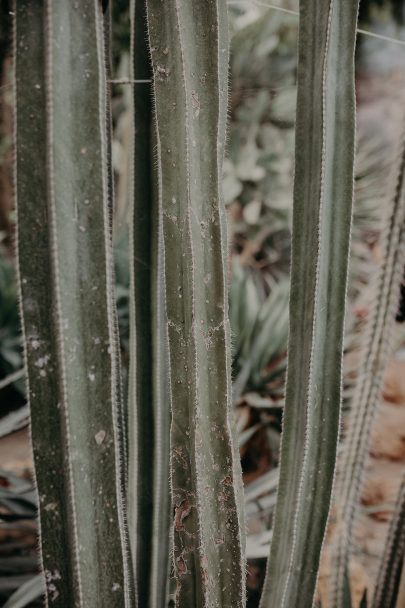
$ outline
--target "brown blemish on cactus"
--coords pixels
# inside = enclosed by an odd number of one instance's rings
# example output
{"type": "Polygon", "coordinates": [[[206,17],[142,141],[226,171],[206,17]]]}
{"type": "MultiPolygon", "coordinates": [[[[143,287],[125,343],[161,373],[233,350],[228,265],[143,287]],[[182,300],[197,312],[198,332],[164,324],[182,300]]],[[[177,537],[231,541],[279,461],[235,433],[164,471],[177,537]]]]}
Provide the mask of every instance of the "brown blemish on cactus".
{"type": "Polygon", "coordinates": [[[177,571],[180,577],[181,576],[185,576],[188,572],[187,564],[182,556],[180,556],[176,559],[177,571]]]}
{"type": "Polygon", "coordinates": [[[175,507],[175,515],[174,524],[175,530],[179,532],[185,530],[185,528],[183,524],[183,520],[189,515],[192,507],[188,500],[189,499],[184,499],[180,505],[175,507]]]}

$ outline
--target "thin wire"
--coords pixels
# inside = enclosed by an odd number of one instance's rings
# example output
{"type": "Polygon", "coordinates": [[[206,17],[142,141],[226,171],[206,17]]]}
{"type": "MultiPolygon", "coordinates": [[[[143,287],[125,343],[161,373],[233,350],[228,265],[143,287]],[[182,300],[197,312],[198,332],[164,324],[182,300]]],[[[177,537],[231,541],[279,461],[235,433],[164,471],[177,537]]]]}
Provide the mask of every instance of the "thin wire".
{"type": "Polygon", "coordinates": [[[405,41],[382,35],[359,28],[358,27],[357,32],[361,34],[372,37],[385,41],[405,46],[405,41]]]}
{"type": "MultiPolygon", "coordinates": [[[[287,9],[261,0],[227,0],[229,5],[236,5],[249,4],[249,3],[271,9],[283,13],[289,14],[298,17],[300,12],[291,9],[287,9]]],[[[397,44],[405,47],[405,41],[387,36],[375,33],[361,28],[357,28],[357,33],[391,43],[397,44]]],[[[123,78],[125,79],[107,80],[111,84],[123,85],[134,84],[149,84],[153,81],[149,79],[141,80],[133,80],[123,78]]],[[[10,87],[12,83],[0,86],[0,91],[10,87]]]]}
{"type": "Polygon", "coordinates": [[[150,79],[137,79],[133,80],[125,78],[121,79],[117,79],[109,80],[107,82],[111,84],[117,84],[121,85],[132,84],[147,84],[152,82],[152,80],[150,79]]]}
{"type": "Polygon", "coordinates": [[[258,0],[228,0],[228,4],[232,5],[247,4],[251,2],[256,5],[277,10],[277,11],[297,16],[299,15],[298,11],[281,7],[268,3],[258,0]]]}
{"type": "MultiPolygon", "coordinates": [[[[268,8],[284,13],[290,14],[295,16],[299,16],[299,12],[294,10],[281,7],[259,0],[228,0],[228,5],[236,5],[247,4],[251,3],[258,6],[262,6],[268,8]]],[[[375,33],[361,28],[357,28],[357,33],[374,38],[388,42],[397,44],[405,46],[405,41],[387,36],[375,33]]]]}

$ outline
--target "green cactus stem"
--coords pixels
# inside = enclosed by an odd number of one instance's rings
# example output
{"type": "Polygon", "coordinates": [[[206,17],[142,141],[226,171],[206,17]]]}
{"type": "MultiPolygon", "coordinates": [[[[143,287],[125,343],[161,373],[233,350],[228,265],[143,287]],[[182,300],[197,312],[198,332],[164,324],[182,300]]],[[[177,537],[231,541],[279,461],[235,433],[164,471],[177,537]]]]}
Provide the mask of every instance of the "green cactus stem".
{"type": "Polygon", "coordinates": [[[226,0],[172,0],[168,2],[151,0],[147,3],[149,36],[153,69],[159,184],[163,218],[163,234],[165,257],[166,299],[170,363],[170,389],[172,408],[171,443],[171,485],[174,515],[173,556],[176,581],[176,604],[179,608],[202,607],[241,608],[245,601],[245,570],[243,544],[243,527],[240,508],[241,482],[240,464],[236,455],[231,416],[230,345],[228,311],[225,216],[220,187],[225,137],[228,55],[226,0]]]}
{"type": "Polygon", "coordinates": [[[167,325],[165,311],[162,222],[159,193],[153,190],[158,177],[153,173],[153,139],[151,86],[146,82],[152,78],[146,24],[146,6],[144,0],[132,0],[131,5],[131,78],[140,82],[133,84],[133,143],[130,238],[131,280],[131,340],[129,406],[129,518],[137,600],[140,607],[166,608],[169,554],[170,493],[169,480],[170,440],[170,422],[171,418],[168,379],[167,325]]]}
{"type": "Polygon", "coordinates": [[[280,479],[271,550],[260,608],[312,608],[323,539],[329,512],[340,420],[343,337],[353,193],[353,169],[355,126],[354,60],[358,2],[339,0],[300,0],[300,11],[297,116],[291,276],[288,372],[281,452],[280,479]]]}
{"type": "Polygon", "coordinates": [[[396,608],[398,592],[400,586],[405,554],[405,476],[404,476],[398,492],[395,508],[390,525],[385,545],[384,552],[377,580],[373,598],[372,608],[396,608]]]}
{"type": "Polygon", "coordinates": [[[124,519],[122,458],[120,442],[118,388],[120,375],[114,314],[110,213],[108,206],[108,158],[106,79],[102,12],[98,0],[67,1],[63,0],[17,0],[14,4],[16,119],[16,186],[18,229],[18,259],[21,305],[31,416],[31,435],[39,500],[41,560],[47,587],[46,605],[91,608],[132,606],[129,562],[124,519]]]}
{"type": "Polygon", "coordinates": [[[348,431],[344,444],[336,482],[335,492],[336,514],[338,533],[332,547],[332,573],[330,585],[330,600],[332,608],[340,608],[343,604],[341,587],[345,569],[349,569],[349,562],[351,550],[350,544],[363,478],[364,467],[368,454],[372,426],[380,399],[383,374],[388,360],[392,353],[394,341],[395,318],[399,302],[400,288],[405,262],[405,130],[398,143],[398,148],[389,181],[393,190],[388,196],[383,233],[381,239],[381,262],[376,276],[364,338],[357,380],[347,427],[348,431]]]}

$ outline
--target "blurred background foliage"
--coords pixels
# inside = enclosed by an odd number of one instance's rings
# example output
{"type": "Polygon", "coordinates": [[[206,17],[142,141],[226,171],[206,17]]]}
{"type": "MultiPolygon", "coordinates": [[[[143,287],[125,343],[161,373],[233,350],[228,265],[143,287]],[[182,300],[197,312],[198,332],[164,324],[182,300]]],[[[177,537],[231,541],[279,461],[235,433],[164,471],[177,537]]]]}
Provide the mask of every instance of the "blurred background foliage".
{"type": "MultiPolygon", "coordinates": [[[[249,606],[257,606],[271,534],[271,519],[276,497],[278,452],[280,437],[287,349],[290,246],[293,187],[294,136],[298,18],[266,6],[266,1],[229,0],[231,39],[230,99],[227,155],[224,165],[223,189],[230,220],[231,251],[230,276],[230,316],[233,335],[233,394],[244,478],[248,537],[247,541],[249,606]]],[[[394,97],[397,83],[394,69],[405,64],[403,48],[359,35],[357,63],[359,112],[351,267],[348,308],[345,366],[345,408],[350,402],[351,391],[356,375],[356,356],[362,324],[367,313],[369,280],[378,262],[378,243],[392,149],[392,131],[395,127],[395,112],[383,99],[394,97]]],[[[0,314],[0,437],[19,430],[27,422],[21,366],[22,360],[13,253],[12,147],[10,28],[10,0],[0,0],[0,314]]],[[[27,470],[23,470],[23,481],[9,471],[0,472],[0,602],[29,578],[36,568],[34,527],[35,499],[27,470]]],[[[116,290],[122,349],[124,387],[129,345],[127,231],[129,164],[130,86],[114,84],[112,105],[114,126],[113,156],[116,184],[115,250],[116,290]]],[[[405,39],[403,0],[361,0],[360,26],[387,35],[405,39]]],[[[129,23],[127,0],[113,0],[113,79],[128,78],[129,23]]],[[[286,9],[297,10],[298,0],[279,0],[278,4],[286,9]]],[[[403,334],[398,333],[398,345],[402,344],[403,334]]]]}

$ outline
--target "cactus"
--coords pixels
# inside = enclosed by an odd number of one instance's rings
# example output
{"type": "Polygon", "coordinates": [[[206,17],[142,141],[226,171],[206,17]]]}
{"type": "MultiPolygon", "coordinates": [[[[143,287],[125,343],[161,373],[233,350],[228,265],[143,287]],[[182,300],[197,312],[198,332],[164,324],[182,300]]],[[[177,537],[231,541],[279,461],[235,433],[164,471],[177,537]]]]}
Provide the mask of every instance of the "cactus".
{"type": "Polygon", "coordinates": [[[378,575],[373,599],[372,608],[396,608],[397,604],[396,602],[400,584],[405,554],[405,475],[400,486],[393,516],[391,521],[385,546],[384,553],[378,575]]]}
{"type": "Polygon", "coordinates": [[[405,258],[405,131],[400,140],[390,180],[393,190],[389,197],[381,246],[381,260],[373,292],[373,298],[365,332],[357,382],[353,396],[348,424],[348,432],[345,441],[335,488],[336,516],[339,532],[332,546],[332,573],[330,585],[330,600],[332,608],[339,608],[344,605],[342,594],[342,582],[350,555],[350,540],[361,488],[364,465],[368,453],[371,430],[379,400],[383,373],[393,348],[394,323],[398,305],[405,258]]]}
{"type": "Polygon", "coordinates": [[[402,608],[405,604],[405,556],[403,559],[402,567],[402,571],[399,586],[397,600],[396,607],[394,608],[402,608]]]}
{"type": "Polygon", "coordinates": [[[172,408],[171,444],[171,487],[174,512],[174,563],[176,578],[176,607],[219,606],[237,608],[243,606],[245,599],[243,533],[240,508],[241,486],[240,470],[231,426],[230,349],[226,273],[226,227],[220,187],[226,121],[228,54],[226,9],[225,0],[173,0],[169,2],[150,0],[147,5],[149,37],[153,69],[159,186],[163,216],[163,230],[170,365],[170,389],[172,408]]]}
{"type": "Polygon", "coordinates": [[[151,69],[147,45],[146,8],[143,0],[132,0],[131,5],[131,77],[133,81],[133,166],[131,198],[130,245],[131,277],[131,333],[130,378],[128,411],[129,417],[129,525],[134,567],[136,596],[140,606],[157,608],[166,606],[169,553],[170,493],[169,480],[170,403],[168,398],[167,329],[165,318],[162,231],[158,192],[152,191],[156,176],[152,174],[152,133],[151,90],[147,81],[151,79],[151,69]],[[152,484],[149,471],[152,463],[152,484]]]}
{"type": "Polygon", "coordinates": [[[106,73],[104,59],[103,17],[98,0],[84,0],[78,3],[61,0],[27,0],[14,3],[16,117],[16,186],[18,229],[18,260],[22,318],[31,415],[31,434],[39,501],[41,560],[47,587],[47,606],[119,607],[131,605],[131,581],[123,508],[123,477],[120,439],[119,366],[113,297],[108,172],[106,73]]]}
{"type": "Polygon", "coordinates": [[[296,148],[293,220],[289,347],[286,398],[283,426],[279,489],[270,556],[260,607],[285,608],[295,606],[312,607],[320,556],[329,510],[340,418],[342,349],[353,192],[353,171],[355,116],[354,85],[354,56],[358,2],[300,0],[300,12],[296,148]]]}
{"type": "MultiPolygon", "coordinates": [[[[131,78],[133,90],[132,176],[130,226],[130,368],[127,413],[122,405],[118,333],[114,300],[112,251],[113,179],[110,147],[111,117],[107,88],[109,8],[98,0],[16,0],[14,10],[15,41],[16,151],[19,280],[41,533],[41,566],[45,573],[47,605],[86,607],[133,607],[166,608],[169,567],[174,571],[177,608],[243,608],[245,604],[245,552],[241,473],[232,419],[231,358],[228,306],[226,220],[220,185],[225,142],[228,58],[226,0],[131,0],[131,78]],[[127,514],[131,551],[127,547],[127,514]]],[[[330,503],[340,422],[342,352],[352,206],[355,121],[354,62],[358,0],[301,0],[289,349],[279,488],[271,551],[260,608],[311,608],[330,503]]],[[[340,511],[346,527],[338,546],[336,575],[344,601],[348,601],[347,543],[372,416],[363,403],[375,401],[389,342],[385,332],[398,296],[399,278],[405,259],[403,186],[404,142],[387,233],[376,303],[366,347],[367,357],[358,392],[363,404],[358,408],[346,457],[347,469],[337,482],[348,508],[340,511]]],[[[248,361],[236,384],[235,396],[251,371],[248,361]]],[[[392,552],[384,563],[386,580],[392,552]]]]}

